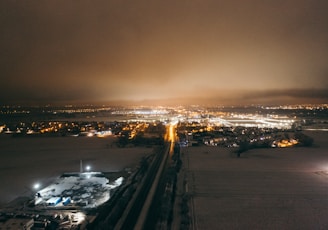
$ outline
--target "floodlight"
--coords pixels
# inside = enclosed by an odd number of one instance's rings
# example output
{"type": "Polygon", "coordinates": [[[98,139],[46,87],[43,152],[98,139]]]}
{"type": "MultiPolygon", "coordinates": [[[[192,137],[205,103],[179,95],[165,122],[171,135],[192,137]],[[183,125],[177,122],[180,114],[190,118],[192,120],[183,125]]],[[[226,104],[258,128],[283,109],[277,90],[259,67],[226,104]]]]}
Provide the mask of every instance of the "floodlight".
{"type": "Polygon", "coordinates": [[[40,184],[39,183],[35,183],[33,186],[34,189],[36,190],[40,188],[40,184]]]}

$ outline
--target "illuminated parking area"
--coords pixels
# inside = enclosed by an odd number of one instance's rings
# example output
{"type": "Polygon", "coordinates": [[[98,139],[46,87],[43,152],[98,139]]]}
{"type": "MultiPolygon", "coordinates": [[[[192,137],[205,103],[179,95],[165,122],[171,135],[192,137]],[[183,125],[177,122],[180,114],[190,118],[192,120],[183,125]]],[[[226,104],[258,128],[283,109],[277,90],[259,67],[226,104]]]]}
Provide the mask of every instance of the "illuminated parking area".
{"type": "Polygon", "coordinates": [[[290,129],[295,121],[291,119],[284,117],[279,117],[275,118],[267,117],[256,115],[234,115],[229,117],[221,118],[211,118],[209,121],[214,124],[219,124],[223,126],[229,126],[234,127],[238,126],[249,127],[268,128],[289,129],[290,129]]]}
{"type": "Polygon", "coordinates": [[[226,127],[235,127],[239,126],[244,127],[270,128],[286,129],[290,129],[297,121],[293,119],[286,116],[261,115],[257,114],[248,114],[230,113],[226,113],[226,114],[206,116],[195,115],[193,116],[184,116],[180,115],[171,119],[175,119],[181,122],[185,122],[192,123],[194,122],[205,125],[217,126],[226,127]]]}

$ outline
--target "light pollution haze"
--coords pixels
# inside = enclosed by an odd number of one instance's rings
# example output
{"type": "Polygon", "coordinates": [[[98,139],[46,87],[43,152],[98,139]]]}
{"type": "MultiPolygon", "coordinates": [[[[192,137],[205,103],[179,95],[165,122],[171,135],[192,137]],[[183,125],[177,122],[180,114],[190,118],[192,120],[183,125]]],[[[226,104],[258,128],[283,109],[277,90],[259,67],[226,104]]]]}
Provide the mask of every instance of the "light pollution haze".
{"type": "Polygon", "coordinates": [[[0,104],[21,103],[31,104],[50,103],[140,103],[171,104],[196,103],[225,105],[229,104],[328,103],[328,0],[183,0],[147,1],[143,0],[61,1],[24,1],[2,0],[0,4],[0,75],[1,79],[0,104]]]}

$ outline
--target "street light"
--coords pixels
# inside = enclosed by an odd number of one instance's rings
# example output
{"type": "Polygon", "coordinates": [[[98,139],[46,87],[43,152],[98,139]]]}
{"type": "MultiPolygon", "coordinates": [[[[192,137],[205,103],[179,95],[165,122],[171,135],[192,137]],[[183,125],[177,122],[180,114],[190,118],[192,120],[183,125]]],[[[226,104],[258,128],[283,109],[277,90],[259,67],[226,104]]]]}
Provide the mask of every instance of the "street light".
{"type": "Polygon", "coordinates": [[[37,190],[40,188],[40,183],[35,183],[33,186],[34,189],[37,190]]]}
{"type": "Polygon", "coordinates": [[[90,171],[91,170],[91,166],[87,165],[86,167],[86,171],[90,171]]]}

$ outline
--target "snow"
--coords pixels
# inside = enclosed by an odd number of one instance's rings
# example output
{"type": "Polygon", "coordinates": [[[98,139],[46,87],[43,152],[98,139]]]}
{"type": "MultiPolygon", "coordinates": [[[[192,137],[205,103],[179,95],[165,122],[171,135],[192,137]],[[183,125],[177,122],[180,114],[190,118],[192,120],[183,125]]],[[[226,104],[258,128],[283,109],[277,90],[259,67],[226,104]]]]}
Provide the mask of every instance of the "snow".
{"type": "Polygon", "coordinates": [[[328,229],[328,151],[328,132],[312,132],[306,133],[315,139],[315,146],[310,148],[262,149],[252,150],[243,154],[239,159],[228,148],[207,147],[183,148],[183,171],[187,171],[187,188],[192,195],[191,208],[195,226],[199,229],[213,229],[213,225],[218,229],[328,229]]]}
{"type": "Polygon", "coordinates": [[[115,172],[123,170],[128,167],[132,167],[138,164],[141,158],[150,154],[153,149],[140,147],[132,148],[118,148],[111,144],[115,139],[115,137],[100,138],[96,137],[19,137],[15,138],[3,133],[0,137],[0,181],[1,185],[0,194],[0,207],[20,196],[33,196],[36,192],[33,185],[40,182],[41,190],[50,184],[65,172],[75,172],[80,171],[80,160],[83,160],[83,165],[90,165],[94,171],[107,172],[115,172]]]}
{"type": "Polygon", "coordinates": [[[65,174],[61,177],[57,179],[54,183],[39,191],[36,193],[40,196],[35,201],[35,205],[41,205],[45,202],[49,205],[55,205],[59,206],[63,205],[64,201],[63,200],[62,204],[57,205],[58,201],[58,198],[65,197],[69,196],[72,203],[82,203],[87,207],[95,207],[107,201],[110,197],[110,190],[111,190],[119,186],[123,183],[124,178],[120,177],[114,181],[110,185],[108,179],[103,176],[101,172],[87,172],[85,173],[65,174]]]}

